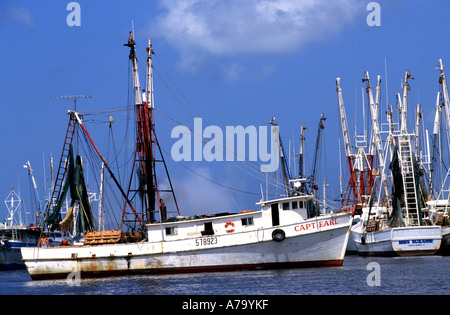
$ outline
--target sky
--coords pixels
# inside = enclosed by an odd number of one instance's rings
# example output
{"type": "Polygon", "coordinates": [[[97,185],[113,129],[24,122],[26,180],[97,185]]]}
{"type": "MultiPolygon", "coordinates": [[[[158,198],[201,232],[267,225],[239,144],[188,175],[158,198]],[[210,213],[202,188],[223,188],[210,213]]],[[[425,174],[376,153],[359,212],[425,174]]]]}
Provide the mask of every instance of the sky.
{"type": "MultiPolygon", "coordinates": [[[[159,141],[163,149],[182,214],[229,212],[258,208],[255,204],[266,191],[266,174],[257,174],[248,163],[232,162],[175,162],[170,155],[170,150],[177,139],[171,138],[171,131],[178,125],[193,126],[194,117],[202,118],[204,126],[267,126],[272,117],[276,117],[285,149],[298,153],[300,126],[306,126],[306,170],[310,172],[314,154],[318,123],[322,112],[325,116],[319,167],[320,178],[327,177],[327,196],[332,199],[339,195],[340,157],[339,150],[340,128],[335,79],[340,76],[350,131],[359,134],[363,132],[362,79],[364,71],[368,70],[375,85],[377,74],[382,76],[381,106],[395,105],[395,94],[400,92],[405,70],[409,70],[415,79],[411,81],[410,104],[423,106],[425,128],[432,129],[439,73],[435,68],[441,57],[445,66],[450,63],[449,24],[450,4],[448,0],[423,1],[419,0],[376,1],[377,10],[364,0],[192,0],[122,1],[78,0],[79,12],[68,5],[71,1],[0,0],[0,104],[2,111],[0,118],[1,175],[0,196],[6,197],[13,187],[21,196],[30,210],[33,206],[27,170],[22,166],[29,160],[33,169],[41,199],[48,191],[50,174],[49,163],[51,155],[58,166],[68,120],[67,110],[74,110],[73,100],[59,96],[88,95],[93,98],[77,100],[77,111],[84,113],[104,112],[129,105],[129,67],[127,42],[129,31],[134,30],[142,87],[145,81],[146,44],[151,37],[154,51],[155,121],[159,141]],[[69,26],[76,19],[80,25],[69,26]]],[[[108,158],[112,151],[109,140],[107,118],[89,121],[86,115],[86,125],[98,147],[108,158]]],[[[113,113],[115,124],[127,119],[123,112],[113,113]]],[[[0,218],[7,217],[6,207],[0,204],[0,218]]],[[[343,168],[343,176],[348,178],[347,169],[343,168]]]]}

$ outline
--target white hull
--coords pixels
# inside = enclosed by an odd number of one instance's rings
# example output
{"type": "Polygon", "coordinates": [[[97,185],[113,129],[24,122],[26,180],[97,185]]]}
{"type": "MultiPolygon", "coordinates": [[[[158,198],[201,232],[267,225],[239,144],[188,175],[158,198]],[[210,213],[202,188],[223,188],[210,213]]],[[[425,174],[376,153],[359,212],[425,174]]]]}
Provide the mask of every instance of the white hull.
{"type": "Polygon", "coordinates": [[[352,229],[351,233],[351,237],[355,245],[358,254],[365,256],[392,256],[395,254],[392,248],[391,243],[391,229],[385,229],[385,230],[368,233],[364,233],[359,229],[352,229]]]}
{"type": "MultiPolygon", "coordinates": [[[[349,254],[351,255],[358,254],[358,247],[357,247],[355,239],[354,239],[352,230],[351,230],[348,243],[346,250],[346,254],[349,255],[349,254]]],[[[355,217],[355,215],[353,218],[352,227],[361,221],[360,217],[359,216],[355,217]]]]}
{"type": "Polygon", "coordinates": [[[427,255],[435,254],[440,249],[442,236],[440,226],[417,226],[419,227],[397,228],[392,229],[391,241],[393,250],[400,256],[427,255]]]}
{"type": "Polygon", "coordinates": [[[367,233],[362,232],[361,226],[358,226],[351,231],[351,237],[355,243],[357,248],[358,254],[370,256],[389,256],[398,255],[402,256],[425,255],[431,255],[436,253],[440,247],[442,236],[440,227],[436,226],[407,227],[389,228],[379,231],[367,233]]]}
{"type": "MultiPolygon", "coordinates": [[[[141,273],[178,273],[216,271],[313,266],[338,266],[342,265],[348,240],[351,221],[350,213],[309,219],[298,223],[265,228],[257,228],[246,231],[240,231],[236,228],[235,232],[202,236],[196,235],[192,237],[170,240],[166,239],[161,241],[90,246],[74,246],[50,248],[22,248],[23,258],[32,279],[64,278],[73,272],[79,272],[81,277],[97,277],[141,273]],[[286,237],[280,241],[275,241],[272,236],[273,230],[282,229],[286,237]]],[[[230,216],[221,220],[229,220],[230,216]]],[[[261,211],[254,214],[260,215],[261,211]]]]}

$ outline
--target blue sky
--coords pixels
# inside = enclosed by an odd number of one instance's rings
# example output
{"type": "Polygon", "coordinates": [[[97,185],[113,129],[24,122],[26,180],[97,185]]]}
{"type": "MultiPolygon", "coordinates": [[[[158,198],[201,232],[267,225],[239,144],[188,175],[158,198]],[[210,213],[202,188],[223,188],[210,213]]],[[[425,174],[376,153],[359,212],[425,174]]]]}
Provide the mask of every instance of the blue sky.
{"type": "MultiPolygon", "coordinates": [[[[69,27],[66,22],[68,1],[53,1],[1,0],[0,5],[0,83],[1,106],[0,125],[1,169],[0,196],[7,196],[12,186],[19,190],[27,205],[31,207],[28,177],[23,165],[30,160],[42,196],[49,179],[49,160],[51,153],[57,165],[62,147],[67,121],[67,109],[73,109],[73,101],[53,97],[69,95],[93,95],[91,102],[79,100],[76,110],[88,112],[126,106],[128,97],[128,48],[121,46],[126,42],[133,20],[141,73],[141,84],[145,83],[145,49],[150,36],[155,50],[155,106],[161,112],[156,121],[160,143],[168,152],[175,141],[169,137],[175,122],[193,126],[193,116],[203,118],[204,122],[221,127],[243,125],[265,126],[272,116],[276,117],[285,146],[290,142],[298,149],[300,125],[307,126],[307,169],[311,167],[318,121],[321,113],[325,113],[324,145],[320,173],[328,178],[330,198],[338,195],[339,161],[338,146],[340,130],[335,82],[336,76],[341,78],[350,129],[354,133],[355,95],[358,108],[357,117],[362,117],[361,94],[363,72],[368,70],[374,80],[378,74],[382,76],[382,107],[386,109],[385,60],[387,65],[388,103],[394,105],[405,70],[409,69],[415,79],[411,84],[410,104],[422,103],[425,127],[432,128],[439,73],[435,68],[440,57],[446,67],[450,62],[449,25],[450,3],[446,0],[425,1],[419,0],[378,1],[381,11],[381,26],[369,27],[366,21],[369,1],[359,0],[253,0],[119,1],[79,0],[81,25],[69,27]]],[[[253,209],[260,196],[226,189],[192,173],[166,156],[182,210],[185,214],[253,209]]],[[[264,176],[256,176],[237,163],[223,162],[186,162],[185,166],[225,186],[248,192],[259,193],[261,184],[265,190],[264,176]]],[[[104,153],[107,148],[107,124],[86,123],[94,139],[104,153]]],[[[0,205],[0,217],[6,217],[6,209],[0,205]]]]}

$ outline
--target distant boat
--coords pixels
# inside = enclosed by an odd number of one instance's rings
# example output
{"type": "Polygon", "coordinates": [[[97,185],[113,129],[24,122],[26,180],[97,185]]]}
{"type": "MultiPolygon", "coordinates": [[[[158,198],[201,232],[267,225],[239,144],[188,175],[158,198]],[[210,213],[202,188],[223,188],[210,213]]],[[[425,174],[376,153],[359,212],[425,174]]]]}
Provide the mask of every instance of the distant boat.
{"type": "Polygon", "coordinates": [[[440,227],[442,236],[441,246],[437,254],[446,255],[450,255],[450,201],[447,199],[440,199],[438,200],[432,200],[427,202],[428,207],[430,215],[429,214],[430,219],[434,225],[440,227]]]}
{"type": "MultiPolygon", "coordinates": [[[[440,189],[438,195],[427,201],[428,215],[431,224],[441,227],[442,241],[438,254],[445,255],[450,255],[450,189],[444,189],[448,186],[450,179],[450,171],[446,172],[443,182],[438,185],[440,189]]],[[[441,89],[437,94],[436,109],[433,134],[433,138],[436,139],[439,135],[439,126],[443,124],[445,128],[447,137],[447,147],[450,157],[450,99],[442,59],[439,59],[438,66],[438,70],[440,71],[439,82],[441,89]]],[[[438,164],[443,163],[442,158],[437,158],[438,164]]],[[[438,141],[440,145],[446,141],[438,141]]],[[[442,164],[438,166],[441,168],[442,164]]]]}
{"type": "MultiPolygon", "coordinates": [[[[130,47],[130,59],[132,63],[137,127],[136,159],[138,163],[140,186],[139,194],[145,207],[140,215],[128,199],[128,194],[118,185],[128,211],[135,214],[135,228],[128,232],[121,230],[94,231],[91,227],[91,214],[88,204],[83,202],[83,197],[78,201],[84,215],[81,221],[84,225],[84,244],[79,246],[42,247],[22,248],[22,256],[32,279],[64,278],[74,272],[83,277],[98,277],[142,273],[179,273],[321,266],[340,266],[343,262],[352,220],[350,213],[310,216],[306,205],[314,198],[313,194],[299,194],[271,200],[259,200],[257,211],[245,210],[238,213],[222,213],[188,217],[179,216],[167,218],[166,204],[159,198],[158,190],[152,188],[156,186],[154,174],[154,157],[151,148],[159,147],[154,131],[153,118],[153,93],[151,54],[153,49],[149,40],[147,67],[147,97],[141,100],[134,39],[131,33],[126,46],[130,47]],[[155,211],[160,213],[160,222],[155,219],[155,211]]],[[[78,113],[69,111],[68,134],[72,135],[75,125],[81,128],[102,160],[112,179],[118,184],[113,173],[93,142],[78,113]]],[[[74,159],[67,156],[71,150],[67,136],[61,161],[69,160],[68,179],[74,176],[74,159]]],[[[123,218],[122,225],[130,223],[123,218]]],[[[62,187],[64,175],[59,181],[62,187]]],[[[58,214],[48,216],[57,219],[58,214]]],[[[57,226],[57,222],[52,224],[53,229],[57,226]]]]}
{"type": "Polygon", "coordinates": [[[12,187],[10,194],[7,197],[5,201],[8,211],[8,217],[3,224],[0,224],[0,270],[11,269],[26,268],[22,258],[20,249],[23,247],[36,247],[39,241],[40,231],[38,227],[25,227],[22,221],[15,218],[22,202],[21,198],[17,194],[12,187]]]}
{"type": "MultiPolygon", "coordinates": [[[[365,138],[357,144],[358,154],[352,154],[339,77],[336,81],[341,120],[345,147],[351,175],[349,183],[349,191],[353,193],[354,208],[360,210],[355,215],[355,224],[351,227],[350,248],[361,255],[403,256],[435,254],[440,249],[442,239],[441,228],[430,224],[425,218],[425,213],[429,211],[423,201],[426,194],[420,183],[423,173],[411,143],[416,140],[416,148],[419,147],[417,136],[407,133],[407,106],[410,72],[406,71],[403,86],[403,95],[398,94],[397,100],[399,104],[400,127],[396,131],[391,107],[387,110],[388,120],[388,135],[386,141],[386,146],[391,152],[384,148],[382,140],[378,114],[379,110],[380,88],[381,79],[379,75],[375,100],[373,96],[368,73],[364,74],[363,82],[367,82],[366,89],[370,111],[371,123],[371,143],[365,138]],[[386,160],[390,161],[391,179],[391,194],[388,187],[389,184],[385,166],[386,160]],[[375,159],[378,165],[376,169],[374,163],[375,159]]],[[[420,116],[418,109],[417,127],[420,116]]]]}

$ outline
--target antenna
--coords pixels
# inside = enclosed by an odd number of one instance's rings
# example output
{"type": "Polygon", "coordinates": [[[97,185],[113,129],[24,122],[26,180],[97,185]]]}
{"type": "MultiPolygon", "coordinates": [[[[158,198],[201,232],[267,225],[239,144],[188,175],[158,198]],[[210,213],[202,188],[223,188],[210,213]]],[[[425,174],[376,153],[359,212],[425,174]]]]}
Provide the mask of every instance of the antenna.
{"type": "Polygon", "coordinates": [[[90,95],[70,95],[68,96],[63,96],[53,97],[53,99],[73,99],[74,101],[74,109],[75,113],[77,111],[76,107],[77,99],[84,98],[88,100],[91,105],[93,103],[89,100],[94,97],[90,95]]]}

